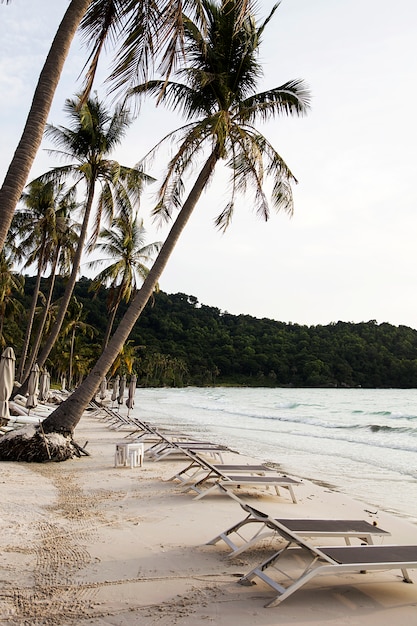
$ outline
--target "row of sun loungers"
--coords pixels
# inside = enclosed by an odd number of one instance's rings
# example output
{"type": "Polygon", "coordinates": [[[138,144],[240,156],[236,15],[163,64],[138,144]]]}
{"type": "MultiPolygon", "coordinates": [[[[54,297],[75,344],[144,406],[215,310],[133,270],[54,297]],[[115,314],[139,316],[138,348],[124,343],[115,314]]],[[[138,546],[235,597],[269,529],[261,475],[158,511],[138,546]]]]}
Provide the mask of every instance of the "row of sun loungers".
{"type": "Polygon", "coordinates": [[[222,493],[234,498],[245,512],[245,517],[208,541],[206,545],[215,545],[223,541],[230,550],[226,558],[231,559],[263,544],[268,537],[269,554],[238,580],[241,585],[252,585],[259,579],[273,591],[274,596],[265,606],[274,608],[314,578],[321,575],[363,574],[368,571],[401,570],[403,582],[412,583],[407,569],[417,568],[417,545],[394,545],[373,543],[377,537],[379,542],[389,537],[390,533],[364,520],[356,519],[310,519],[273,517],[241,500],[242,487],[272,487],[279,497],[281,487],[290,494],[293,504],[297,503],[295,492],[299,481],[283,476],[264,464],[224,464],[222,454],[229,448],[215,443],[198,441],[184,434],[159,430],[140,420],[119,416],[117,412],[107,408],[104,412],[111,428],[129,429],[129,440],[148,442],[149,446],[145,451],[145,459],[153,462],[177,458],[186,460],[186,465],[173,475],[170,480],[179,483],[181,492],[193,494],[196,501],[214,493],[222,493]],[[316,545],[311,541],[333,538],[343,541],[342,545],[316,545]]]}

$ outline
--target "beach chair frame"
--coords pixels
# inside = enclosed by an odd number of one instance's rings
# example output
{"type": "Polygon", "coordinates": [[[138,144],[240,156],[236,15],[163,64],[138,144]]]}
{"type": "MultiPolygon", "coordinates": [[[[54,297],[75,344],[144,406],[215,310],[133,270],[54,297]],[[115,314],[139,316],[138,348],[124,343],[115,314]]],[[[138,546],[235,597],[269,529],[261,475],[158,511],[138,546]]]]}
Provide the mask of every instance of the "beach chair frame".
{"type": "Polygon", "coordinates": [[[264,606],[268,608],[277,606],[311,580],[320,575],[338,575],[348,573],[362,573],[370,571],[399,569],[402,573],[403,581],[412,584],[408,569],[417,567],[417,545],[375,545],[316,547],[310,544],[297,534],[290,531],[277,521],[252,507],[248,506],[254,518],[258,516],[260,520],[268,519],[268,524],[275,528],[285,541],[286,545],[255,567],[238,581],[243,585],[252,585],[255,578],[259,578],[276,592],[276,596],[264,606]],[[283,561],[285,556],[292,550],[301,551],[308,559],[307,564],[301,573],[296,578],[292,572],[285,572],[283,561]],[[270,569],[275,567],[278,561],[280,566],[279,571],[281,577],[290,583],[285,587],[284,581],[278,582],[269,573],[270,569]]]}
{"type": "MultiPolygon", "coordinates": [[[[346,545],[351,545],[351,539],[355,538],[368,544],[373,544],[375,537],[386,537],[391,534],[385,530],[364,520],[340,519],[331,519],[273,518],[275,523],[277,522],[289,530],[303,537],[314,538],[322,538],[339,537],[343,539],[346,545]]],[[[226,557],[231,559],[241,554],[264,540],[280,537],[275,525],[270,525],[268,516],[261,519],[259,515],[254,516],[250,506],[241,503],[241,508],[249,514],[245,517],[222,532],[206,543],[206,545],[214,545],[222,541],[232,550],[226,557]],[[249,530],[250,525],[250,533],[243,534],[245,530],[249,530]],[[254,525],[256,528],[255,532],[251,531],[254,525]]]]}
{"type": "MultiPolygon", "coordinates": [[[[183,488],[184,491],[194,491],[198,494],[193,499],[199,500],[216,491],[226,494],[240,501],[233,493],[233,489],[240,489],[243,487],[272,487],[278,496],[281,496],[280,488],[286,489],[289,493],[294,504],[298,502],[297,501],[293,487],[300,484],[300,482],[286,476],[267,474],[261,475],[256,472],[250,473],[234,474],[224,473],[218,469],[219,465],[214,465],[205,459],[201,459],[197,453],[199,451],[190,449],[188,456],[194,457],[195,462],[201,466],[201,470],[197,470],[194,482],[190,480],[184,481],[183,488]]],[[[190,469],[191,463],[185,470],[190,469]]],[[[178,478],[179,473],[174,476],[178,478]]]]}

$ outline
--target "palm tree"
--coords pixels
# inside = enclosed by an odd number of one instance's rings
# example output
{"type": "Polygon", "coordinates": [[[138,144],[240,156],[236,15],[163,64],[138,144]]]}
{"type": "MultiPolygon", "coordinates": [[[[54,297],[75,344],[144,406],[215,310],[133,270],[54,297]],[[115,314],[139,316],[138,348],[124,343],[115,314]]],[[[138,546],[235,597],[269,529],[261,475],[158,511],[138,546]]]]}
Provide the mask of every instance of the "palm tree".
{"type": "Polygon", "coordinates": [[[145,264],[151,260],[153,255],[159,251],[161,244],[157,242],[145,245],[146,232],[143,225],[143,220],[138,220],[137,216],[123,215],[114,219],[109,229],[103,229],[100,234],[100,239],[95,246],[96,252],[103,253],[107,257],[90,262],[89,266],[93,268],[107,262],[111,263],[95,277],[91,286],[92,291],[98,291],[102,285],[109,285],[109,296],[108,300],[109,318],[103,342],[103,349],[107,346],[112,330],[117,311],[122,300],[129,302],[133,294],[137,289],[140,281],[145,280],[149,271],[145,264]]]}
{"type": "Polygon", "coordinates": [[[37,303],[40,292],[41,278],[51,260],[56,256],[57,244],[57,206],[62,203],[66,193],[62,185],[57,186],[51,181],[44,183],[36,179],[28,185],[21,198],[22,206],[15,214],[8,235],[8,240],[12,242],[15,253],[15,260],[20,262],[24,259],[23,269],[33,265],[37,267],[36,281],[32,296],[22,351],[16,379],[21,380],[24,369],[31,336],[37,303]]]}
{"type": "Polygon", "coordinates": [[[169,219],[175,209],[180,207],[184,175],[195,162],[197,155],[206,151],[204,163],[147,277],[128,308],[122,320],[99,359],[81,386],[42,423],[45,431],[71,436],[81,416],[126,340],[151,295],[188,220],[214,172],[216,164],[221,160],[230,168],[233,186],[231,200],[217,218],[218,227],[225,228],[230,221],[237,191],[245,191],[252,183],[255,191],[255,209],[266,219],[270,216],[263,186],[264,179],[267,175],[273,181],[272,196],[273,207],[292,213],[293,207],[291,184],[295,179],[285,162],[267,140],[253,127],[257,119],[266,120],[279,113],[302,115],[308,110],[309,94],[301,80],[295,80],[266,92],[254,93],[254,87],[262,72],[257,55],[263,31],[276,9],[277,4],[262,24],[256,25],[252,2],[241,3],[237,0],[225,0],[219,4],[208,0],[203,0],[202,5],[208,27],[200,29],[196,23],[184,17],[185,42],[188,64],[177,72],[183,82],[150,81],[133,90],[138,95],[150,93],[174,108],[183,110],[189,122],[176,134],[181,138],[177,151],[171,161],[160,191],[160,199],[155,212],[169,219]]]}
{"type": "Polygon", "coordinates": [[[108,157],[121,141],[131,121],[127,111],[121,106],[117,106],[112,115],[95,96],[80,106],[79,99],[66,101],[66,111],[69,115],[72,123],[70,128],[47,125],[46,134],[62,150],[52,151],[71,163],[55,168],[37,179],[44,183],[51,181],[59,185],[65,178],[73,177],[75,186],[84,182],[86,189],[86,198],[83,209],[83,217],[77,249],[74,256],[72,268],[55,322],[38,359],[39,368],[43,366],[59,334],[77,278],[85,243],[97,185],[101,185],[94,230],[93,242],[98,231],[102,214],[111,220],[117,209],[122,214],[138,203],[144,182],[152,180],[144,174],[140,168],[123,166],[108,157]]]}
{"type": "Polygon", "coordinates": [[[96,331],[92,326],[85,321],[85,314],[83,311],[83,304],[73,297],[71,301],[70,306],[67,311],[67,318],[65,326],[63,329],[63,337],[70,337],[69,346],[68,377],[68,388],[72,390],[73,384],[73,375],[75,373],[79,375],[84,373],[80,367],[76,368],[74,373],[74,363],[76,335],[79,333],[86,335],[91,339],[93,338],[96,331]]]}
{"type": "Polygon", "coordinates": [[[110,369],[110,375],[113,376],[117,372],[123,375],[132,374],[134,370],[134,365],[138,358],[137,353],[142,346],[137,346],[133,345],[131,341],[126,341],[122,347],[121,347],[120,351],[110,369]]]}
{"type": "MultiPolygon", "coordinates": [[[[118,51],[119,62],[114,75],[119,76],[124,72],[120,80],[123,84],[127,75],[131,78],[139,72],[141,76],[146,76],[156,49],[160,50],[167,69],[171,69],[177,56],[178,44],[182,39],[182,12],[183,0],[105,0],[71,0],[57,31],[40,74],[22,134],[0,190],[0,250],[3,248],[15,209],[22,193],[41,142],[55,92],[73,39],[82,20],[82,33],[92,49],[82,101],[85,102],[90,92],[101,53],[106,43],[122,42],[122,52],[118,51]],[[165,55],[161,46],[165,46],[166,50],[165,55]]],[[[198,10],[199,1],[194,3],[198,10]]],[[[8,4],[10,0],[0,0],[8,4]]]]}
{"type": "Polygon", "coordinates": [[[12,338],[5,335],[5,323],[6,317],[13,318],[22,313],[22,307],[18,300],[14,297],[15,293],[23,294],[24,279],[13,272],[13,265],[11,257],[4,250],[0,252],[0,347],[3,349],[12,338]]]}
{"type": "Polygon", "coordinates": [[[72,221],[71,214],[79,208],[79,204],[76,201],[73,189],[59,197],[55,217],[54,240],[54,244],[50,262],[51,269],[48,280],[49,284],[45,301],[39,313],[39,318],[31,352],[27,360],[26,366],[21,379],[26,380],[36,360],[39,351],[51,305],[57,272],[63,276],[67,276],[71,273],[72,263],[78,242],[80,227],[80,223],[72,221]]]}

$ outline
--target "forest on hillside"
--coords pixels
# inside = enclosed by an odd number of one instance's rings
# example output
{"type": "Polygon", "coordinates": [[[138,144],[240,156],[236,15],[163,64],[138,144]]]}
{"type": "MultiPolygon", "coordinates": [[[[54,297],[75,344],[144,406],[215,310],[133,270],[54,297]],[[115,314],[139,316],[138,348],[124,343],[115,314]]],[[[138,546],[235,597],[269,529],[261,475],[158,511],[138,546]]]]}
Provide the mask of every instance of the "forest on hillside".
{"type": "MultiPolygon", "coordinates": [[[[121,367],[130,367],[138,376],[138,384],[143,386],[228,385],[318,387],[383,387],[414,388],[417,380],[417,331],[408,327],[370,321],[359,323],[339,322],[326,325],[309,326],[256,318],[248,315],[232,315],[218,308],[201,304],[195,296],[180,293],[168,294],[161,291],[149,302],[133,330],[125,350],[129,357],[122,361],[121,367]]],[[[102,288],[96,293],[91,292],[91,281],[85,277],[77,282],[74,296],[83,309],[82,322],[76,336],[76,360],[74,367],[81,379],[100,352],[108,317],[107,309],[108,289],[102,288]]],[[[62,339],[47,366],[57,377],[67,369],[68,353],[62,339]]],[[[24,324],[14,322],[8,333],[13,333],[16,355],[23,340],[24,324]]],[[[25,294],[22,298],[24,310],[28,310],[34,277],[25,277],[25,294]]],[[[65,282],[58,280],[54,299],[58,299],[63,291],[65,282]]],[[[125,305],[121,304],[118,318],[122,317],[125,305]]]]}

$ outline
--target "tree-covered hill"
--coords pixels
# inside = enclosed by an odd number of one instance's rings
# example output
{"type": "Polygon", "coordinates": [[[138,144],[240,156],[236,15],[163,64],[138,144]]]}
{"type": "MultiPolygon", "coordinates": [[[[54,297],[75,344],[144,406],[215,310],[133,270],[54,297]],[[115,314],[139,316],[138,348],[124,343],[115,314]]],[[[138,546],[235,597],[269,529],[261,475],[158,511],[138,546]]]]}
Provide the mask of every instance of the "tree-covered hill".
{"type": "MultiPolygon", "coordinates": [[[[262,386],[345,386],[413,388],[417,386],[417,331],[405,326],[397,327],[387,323],[378,324],[373,320],[361,323],[339,322],[326,325],[309,326],[284,323],[265,318],[260,319],[247,315],[232,315],[217,308],[200,304],[196,297],[180,293],[170,295],[160,291],[147,306],[130,336],[129,345],[136,348],[135,369],[142,385],[193,385],[232,384],[262,386]]],[[[94,296],[90,290],[91,280],[83,278],[76,285],[75,296],[83,304],[86,321],[98,331],[94,341],[94,351],[99,352],[107,321],[106,301],[107,291],[103,288],[94,296]]],[[[30,295],[32,278],[26,277],[25,293],[30,295]]],[[[63,283],[58,281],[56,298],[62,293],[63,283]]],[[[91,352],[92,342],[86,338],[86,344],[91,352]]],[[[125,310],[121,305],[119,319],[125,310]]]]}

